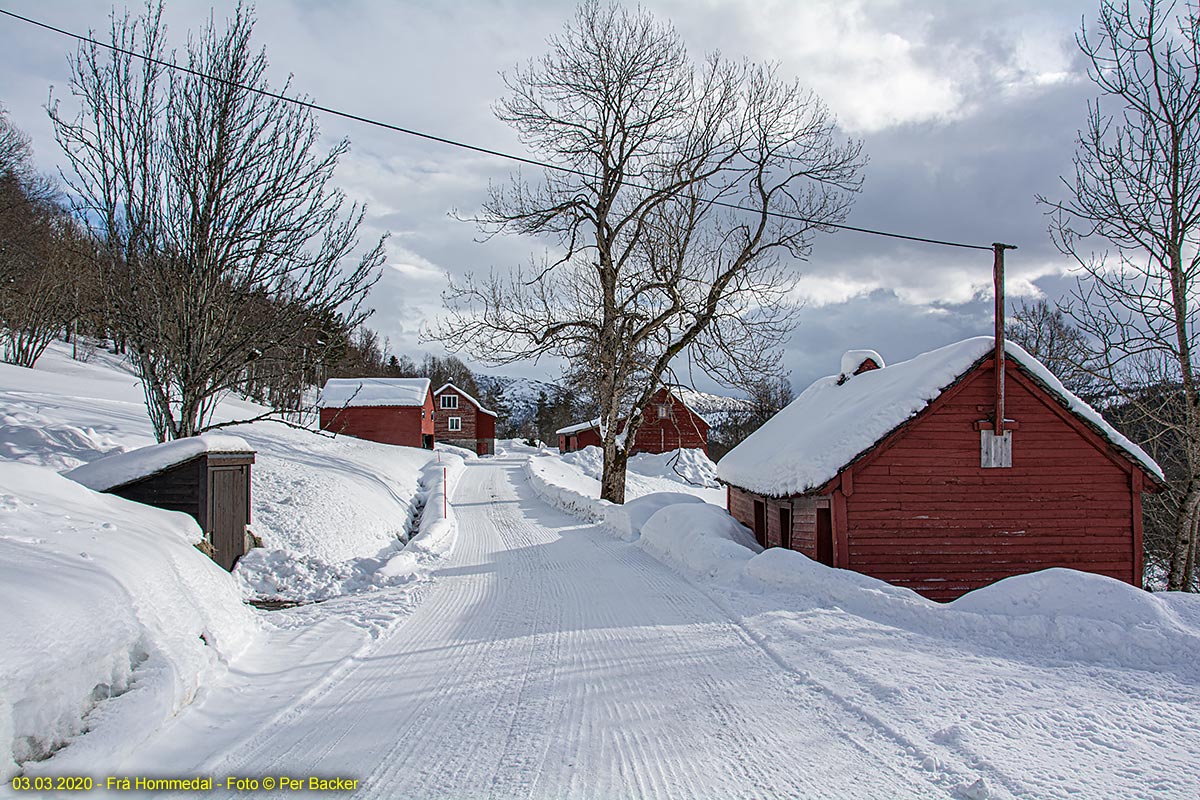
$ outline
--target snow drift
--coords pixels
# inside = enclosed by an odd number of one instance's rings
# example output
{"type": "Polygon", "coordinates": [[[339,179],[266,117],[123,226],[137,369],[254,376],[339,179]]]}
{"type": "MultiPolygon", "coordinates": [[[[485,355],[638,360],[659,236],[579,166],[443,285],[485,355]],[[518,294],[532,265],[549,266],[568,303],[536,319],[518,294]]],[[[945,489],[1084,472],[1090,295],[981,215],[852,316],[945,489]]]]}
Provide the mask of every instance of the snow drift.
{"type": "Polygon", "coordinates": [[[143,737],[186,704],[256,637],[257,623],[243,603],[234,579],[193,546],[203,537],[193,518],[97,493],[41,467],[0,461],[0,606],[6,610],[0,617],[0,675],[0,778],[6,779],[20,767],[28,772],[86,728],[90,734],[57,753],[53,764],[58,771],[101,767],[137,746],[143,737]]]}

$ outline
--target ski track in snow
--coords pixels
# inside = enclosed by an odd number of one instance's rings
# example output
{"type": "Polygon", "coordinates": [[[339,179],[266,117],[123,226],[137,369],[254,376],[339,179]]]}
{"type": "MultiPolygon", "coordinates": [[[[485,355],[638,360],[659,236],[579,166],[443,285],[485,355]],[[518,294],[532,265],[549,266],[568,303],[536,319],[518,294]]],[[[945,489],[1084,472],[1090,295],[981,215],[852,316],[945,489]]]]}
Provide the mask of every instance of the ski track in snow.
{"type": "MultiPolygon", "coordinates": [[[[262,715],[249,736],[232,736],[201,705],[158,735],[171,744],[152,744],[121,770],[152,764],[157,775],[185,770],[214,775],[341,775],[360,779],[358,796],[386,798],[766,798],[923,798],[952,796],[944,779],[919,769],[910,750],[870,720],[786,668],[707,593],[647,554],[544,504],[526,484],[520,461],[495,459],[471,464],[458,485],[454,503],[460,526],[459,542],[412,616],[351,656],[324,660],[318,646],[309,660],[309,686],[275,715],[262,715]]],[[[248,727],[235,712],[222,711],[225,725],[248,727]]],[[[257,797],[285,796],[284,792],[256,792],[257,797]]],[[[222,700],[218,689],[206,704],[222,700]]],[[[266,668],[257,680],[272,681],[266,668]]]]}

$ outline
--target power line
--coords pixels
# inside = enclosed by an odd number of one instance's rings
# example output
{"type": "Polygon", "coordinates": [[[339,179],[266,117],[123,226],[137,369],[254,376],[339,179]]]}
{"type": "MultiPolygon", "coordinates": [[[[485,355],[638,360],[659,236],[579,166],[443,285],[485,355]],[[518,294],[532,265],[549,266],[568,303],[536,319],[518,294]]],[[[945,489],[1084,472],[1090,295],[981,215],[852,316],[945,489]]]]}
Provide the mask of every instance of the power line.
{"type": "MultiPolygon", "coordinates": [[[[237,83],[177,64],[132,51],[54,26],[1,8],[0,14],[61,35],[150,63],[280,101],[294,104],[315,111],[368,125],[478,153],[593,180],[599,180],[598,176],[584,171],[488,148],[400,126],[256,87],[237,83]]],[[[993,251],[993,246],[948,241],[837,223],[823,222],[781,212],[766,211],[769,216],[833,229],[934,245],[978,250],[993,251]]],[[[710,200],[712,205],[750,213],[762,213],[757,210],[720,200],[710,200]]],[[[653,191],[652,187],[627,184],[631,187],[653,191]]]]}

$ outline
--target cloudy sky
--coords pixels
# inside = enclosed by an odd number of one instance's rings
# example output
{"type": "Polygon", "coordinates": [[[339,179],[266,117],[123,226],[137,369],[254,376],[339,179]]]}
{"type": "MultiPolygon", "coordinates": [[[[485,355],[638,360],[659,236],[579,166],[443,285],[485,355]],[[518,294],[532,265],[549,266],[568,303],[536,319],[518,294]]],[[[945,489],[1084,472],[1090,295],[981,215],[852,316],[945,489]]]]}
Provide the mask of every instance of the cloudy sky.
{"type": "MultiPolygon", "coordinates": [[[[1074,137],[1094,93],[1073,41],[1082,19],[1093,20],[1098,0],[646,0],[645,7],[673,22],[695,56],[717,49],[731,57],[774,61],[824,97],[847,134],[862,139],[871,162],[849,224],[979,244],[1003,241],[1020,246],[1008,256],[1009,296],[1060,296],[1074,284],[1067,262],[1051,247],[1034,194],[1058,194],[1058,176],[1069,171],[1074,137]]],[[[324,105],[492,148],[521,153],[514,134],[492,115],[492,104],[504,92],[500,73],[539,54],[572,13],[571,3],[546,0],[459,2],[264,0],[258,4],[256,36],[269,55],[276,84],[292,73],[295,87],[324,105]]],[[[332,139],[349,136],[353,148],[337,175],[350,197],[368,202],[370,232],[391,231],[386,272],[371,298],[373,326],[390,339],[394,350],[417,356],[433,347],[418,340],[421,324],[438,316],[448,275],[513,267],[527,260],[538,244],[513,237],[480,244],[475,229],[450,214],[478,209],[490,181],[504,181],[513,168],[506,162],[333,118],[323,118],[322,129],[332,139]]],[[[806,305],[784,357],[797,389],[837,368],[841,351],[872,347],[892,362],[991,328],[991,255],[986,252],[929,247],[845,232],[819,239],[809,262],[795,264],[806,305]]],[[[0,17],[0,99],[15,123],[33,137],[39,165],[52,172],[61,162],[44,110],[50,88],[69,105],[66,59],[71,40],[0,17]]],[[[106,30],[108,6],[94,0],[0,0],[0,6],[75,31],[106,30]]],[[[207,18],[212,3],[170,0],[166,14],[175,43],[207,18]]],[[[554,378],[554,364],[504,368],[507,373],[554,378]]]]}

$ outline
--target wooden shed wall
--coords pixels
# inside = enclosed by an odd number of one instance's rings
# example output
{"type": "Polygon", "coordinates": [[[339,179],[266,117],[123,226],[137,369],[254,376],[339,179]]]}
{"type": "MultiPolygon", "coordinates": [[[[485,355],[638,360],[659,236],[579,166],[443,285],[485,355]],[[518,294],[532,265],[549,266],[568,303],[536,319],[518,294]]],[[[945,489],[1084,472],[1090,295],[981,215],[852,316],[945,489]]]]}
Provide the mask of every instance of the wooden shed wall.
{"type": "Polygon", "coordinates": [[[980,468],[980,435],[975,425],[992,408],[994,371],[988,362],[942,396],[932,408],[841,478],[844,503],[834,503],[834,527],[845,562],[838,564],[916,590],[932,599],[947,600],[1005,577],[1058,566],[1093,572],[1140,584],[1140,559],[1134,529],[1140,530],[1140,479],[1135,489],[1125,456],[1110,458],[1102,439],[1086,430],[1028,378],[1023,378],[1010,360],[1007,372],[1006,416],[1014,420],[1012,468],[986,469],[980,468]]]}
{"type": "Polygon", "coordinates": [[[415,447],[423,447],[422,435],[434,435],[434,412],[432,398],[427,396],[425,407],[393,406],[322,408],[320,414],[321,429],[387,444],[415,447]]]}
{"type": "Polygon", "coordinates": [[[785,509],[790,512],[791,522],[789,548],[815,559],[816,555],[815,537],[818,499],[814,497],[771,498],[751,493],[736,487],[727,486],[727,508],[732,516],[753,532],[756,526],[754,504],[756,500],[764,503],[766,528],[765,535],[755,536],[764,547],[778,547],[783,545],[783,531],[780,511],[785,509]]]}

